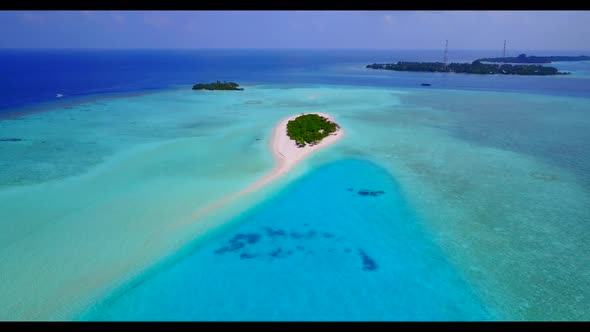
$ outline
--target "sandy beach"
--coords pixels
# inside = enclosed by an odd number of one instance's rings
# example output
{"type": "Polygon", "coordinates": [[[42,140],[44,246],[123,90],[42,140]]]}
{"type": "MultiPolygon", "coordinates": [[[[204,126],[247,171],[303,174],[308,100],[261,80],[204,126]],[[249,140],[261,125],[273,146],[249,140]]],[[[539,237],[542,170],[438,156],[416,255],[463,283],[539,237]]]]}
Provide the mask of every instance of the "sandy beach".
{"type": "MultiPolygon", "coordinates": [[[[192,216],[195,219],[199,218],[220,207],[244,195],[254,191],[270,183],[285,174],[295,166],[307,157],[321,149],[328,147],[344,137],[345,133],[341,127],[334,133],[324,138],[317,144],[312,146],[308,144],[304,147],[300,148],[296,145],[295,141],[290,139],[287,133],[287,123],[303,114],[297,114],[283,119],[274,127],[270,142],[270,149],[275,161],[275,166],[272,171],[242,190],[210,205],[205,208],[198,211],[192,216]]],[[[314,112],[304,114],[316,114],[327,118],[331,121],[335,122],[333,117],[324,113],[314,112]]]]}
{"type": "MultiPolygon", "coordinates": [[[[295,141],[290,139],[287,133],[287,123],[301,115],[301,114],[288,117],[280,121],[278,125],[274,128],[271,143],[271,148],[276,164],[274,169],[267,175],[244,190],[244,193],[253,191],[283,175],[300,162],[313,153],[330,145],[336,142],[344,137],[344,131],[341,127],[333,134],[324,138],[315,146],[307,145],[301,148],[297,147],[295,141]]],[[[327,118],[331,121],[336,122],[330,115],[322,113],[304,113],[307,114],[316,114],[327,118]]]]}
{"type": "MultiPolygon", "coordinates": [[[[341,127],[334,133],[326,137],[319,143],[313,146],[307,145],[302,148],[297,147],[294,141],[289,138],[287,134],[287,123],[300,115],[295,115],[284,119],[274,128],[273,135],[271,141],[271,150],[276,161],[276,165],[273,171],[258,182],[254,184],[252,190],[256,189],[279,176],[284,174],[301,161],[311,154],[332,144],[344,137],[344,131],[341,127]],[[254,187],[257,183],[259,185],[254,187]],[[267,180],[267,182],[262,181],[267,180]]],[[[327,118],[331,121],[336,122],[330,115],[322,113],[305,113],[308,114],[316,114],[327,118]]]]}

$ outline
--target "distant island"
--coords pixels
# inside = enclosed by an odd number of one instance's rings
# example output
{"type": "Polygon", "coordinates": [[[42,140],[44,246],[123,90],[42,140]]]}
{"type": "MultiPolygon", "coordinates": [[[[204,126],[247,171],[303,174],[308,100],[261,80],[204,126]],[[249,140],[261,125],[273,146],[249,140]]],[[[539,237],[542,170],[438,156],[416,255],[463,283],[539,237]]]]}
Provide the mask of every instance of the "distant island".
{"type": "Polygon", "coordinates": [[[287,134],[289,138],[295,141],[298,147],[305,147],[306,143],[308,143],[313,146],[318,143],[324,138],[335,132],[339,127],[338,125],[327,118],[316,114],[306,114],[289,121],[287,124],[287,134]]]}
{"type": "Polygon", "coordinates": [[[242,88],[240,88],[238,84],[234,82],[224,82],[216,81],[215,83],[203,84],[202,83],[196,84],[192,87],[192,90],[211,90],[209,91],[216,90],[245,90],[242,88]]]}
{"type": "Polygon", "coordinates": [[[559,72],[557,68],[551,67],[546,67],[538,65],[518,65],[504,64],[500,65],[492,64],[483,64],[479,59],[470,63],[451,63],[447,65],[441,62],[400,62],[389,64],[377,64],[367,65],[366,68],[391,70],[396,71],[427,72],[456,73],[485,74],[520,75],[564,75],[570,73],[564,72],[559,72]]]}
{"type": "Polygon", "coordinates": [[[485,58],[479,59],[479,61],[486,62],[514,63],[549,63],[559,61],[585,61],[590,60],[590,56],[586,56],[582,55],[578,56],[528,56],[525,54],[521,54],[516,57],[505,57],[489,58],[485,58]]]}

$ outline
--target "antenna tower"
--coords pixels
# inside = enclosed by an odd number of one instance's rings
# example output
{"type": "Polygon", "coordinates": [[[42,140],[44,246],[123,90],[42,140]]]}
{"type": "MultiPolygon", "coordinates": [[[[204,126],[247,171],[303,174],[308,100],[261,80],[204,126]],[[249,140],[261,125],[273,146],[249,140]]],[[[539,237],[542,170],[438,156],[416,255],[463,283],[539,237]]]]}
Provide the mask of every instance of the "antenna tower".
{"type": "Polygon", "coordinates": [[[507,57],[506,56],[506,40],[504,40],[503,54],[503,58],[507,57]]]}
{"type": "Polygon", "coordinates": [[[446,40],[445,48],[444,53],[444,57],[443,62],[445,66],[447,65],[448,57],[448,40],[446,40]]]}

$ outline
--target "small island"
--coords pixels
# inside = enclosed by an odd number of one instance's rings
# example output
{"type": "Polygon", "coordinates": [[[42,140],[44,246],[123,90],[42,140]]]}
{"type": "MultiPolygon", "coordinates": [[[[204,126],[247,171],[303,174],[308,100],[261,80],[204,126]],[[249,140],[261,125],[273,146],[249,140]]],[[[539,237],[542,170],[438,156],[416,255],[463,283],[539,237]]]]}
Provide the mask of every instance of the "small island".
{"type": "Polygon", "coordinates": [[[483,58],[478,60],[483,62],[508,63],[548,63],[562,61],[586,61],[590,60],[590,56],[586,56],[582,55],[578,56],[528,56],[525,54],[521,54],[516,57],[507,57],[487,58],[483,58]]]}
{"type": "Polygon", "coordinates": [[[426,72],[455,73],[484,74],[519,75],[538,75],[542,76],[549,75],[564,75],[570,73],[564,72],[559,72],[557,68],[537,65],[518,65],[504,64],[500,65],[492,64],[484,64],[479,59],[470,63],[455,63],[445,64],[441,62],[400,62],[389,64],[377,64],[367,65],[366,68],[375,69],[381,69],[397,71],[426,72]]]}
{"type": "Polygon", "coordinates": [[[307,143],[313,146],[318,143],[324,138],[335,132],[339,127],[338,125],[327,118],[316,114],[305,114],[307,115],[302,115],[292,120],[288,121],[287,126],[287,134],[291,140],[295,141],[298,147],[305,147],[307,143]]]}
{"type": "Polygon", "coordinates": [[[216,90],[236,90],[240,91],[245,89],[241,88],[240,88],[238,84],[234,82],[225,82],[215,81],[217,82],[207,84],[199,83],[200,84],[195,84],[192,88],[192,90],[207,90],[211,91],[216,90]]]}

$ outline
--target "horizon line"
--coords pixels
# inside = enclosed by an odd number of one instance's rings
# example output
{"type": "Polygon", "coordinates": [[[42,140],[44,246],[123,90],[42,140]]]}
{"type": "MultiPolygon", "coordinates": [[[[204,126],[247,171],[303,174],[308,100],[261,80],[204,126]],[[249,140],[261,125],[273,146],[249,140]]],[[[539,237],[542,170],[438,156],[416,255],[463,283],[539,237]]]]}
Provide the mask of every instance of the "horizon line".
{"type": "MultiPolygon", "coordinates": [[[[442,49],[436,48],[359,48],[343,47],[321,48],[299,47],[252,47],[248,48],[244,47],[0,47],[0,50],[327,50],[325,51],[334,50],[366,50],[389,51],[443,51],[442,49]]],[[[590,49],[519,49],[513,49],[513,51],[561,51],[590,52],[590,49]]],[[[448,51],[498,51],[498,49],[481,49],[455,48],[448,51]]]]}

